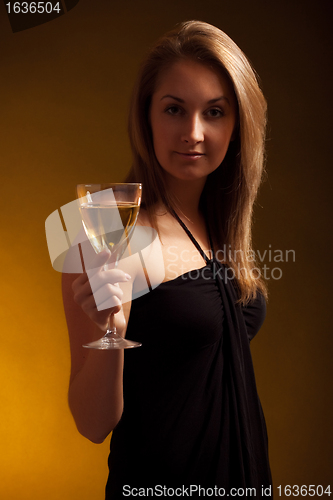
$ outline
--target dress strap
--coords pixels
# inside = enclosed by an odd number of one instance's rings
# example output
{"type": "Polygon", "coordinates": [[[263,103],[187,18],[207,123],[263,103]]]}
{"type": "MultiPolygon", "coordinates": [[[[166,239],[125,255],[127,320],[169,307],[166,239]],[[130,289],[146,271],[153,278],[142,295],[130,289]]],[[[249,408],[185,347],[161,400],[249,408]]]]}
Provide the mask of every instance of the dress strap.
{"type": "MultiPolygon", "coordinates": [[[[176,219],[187,234],[207,264],[211,262],[211,261],[204,252],[199,244],[190,231],[184,223],[179,217],[175,211],[173,211],[173,214],[176,219]]],[[[210,236],[209,234],[210,244],[212,245],[210,236]]],[[[212,247],[211,249],[212,253],[213,251],[212,247]]]]}

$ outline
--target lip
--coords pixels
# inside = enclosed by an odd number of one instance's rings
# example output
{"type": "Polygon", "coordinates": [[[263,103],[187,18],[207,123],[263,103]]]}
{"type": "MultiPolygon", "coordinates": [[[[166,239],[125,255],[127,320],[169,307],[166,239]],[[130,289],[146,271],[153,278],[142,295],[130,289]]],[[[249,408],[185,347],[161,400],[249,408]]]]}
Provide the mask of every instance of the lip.
{"type": "Polygon", "coordinates": [[[193,160],[201,158],[203,155],[204,157],[204,153],[201,153],[196,151],[184,152],[180,152],[176,151],[177,155],[178,155],[186,159],[190,159],[193,160]]]}

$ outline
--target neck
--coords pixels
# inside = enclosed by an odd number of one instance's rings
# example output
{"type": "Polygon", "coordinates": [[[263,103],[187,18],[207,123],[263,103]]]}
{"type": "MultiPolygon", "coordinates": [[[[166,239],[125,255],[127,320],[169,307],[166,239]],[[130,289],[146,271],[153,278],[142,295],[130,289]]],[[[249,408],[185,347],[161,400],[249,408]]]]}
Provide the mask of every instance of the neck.
{"type": "Polygon", "coordinates": [[[191,222],[195,223],[199,218],[201,219],[202,215],[199,209],[200,198],[205,184],[206,178],[200,179],[190,182],[172,178],[168,178],[166,184],[168,189],[173,194],[176,201],[175,209],[180,218],[184,218],[191,222]]]}

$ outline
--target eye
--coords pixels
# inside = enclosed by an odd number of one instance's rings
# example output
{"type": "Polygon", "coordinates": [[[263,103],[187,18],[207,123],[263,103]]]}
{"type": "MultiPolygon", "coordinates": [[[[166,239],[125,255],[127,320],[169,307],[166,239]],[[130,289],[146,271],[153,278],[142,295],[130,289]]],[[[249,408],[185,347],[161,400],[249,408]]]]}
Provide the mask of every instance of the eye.
{"type": "Polygon", "coordinates": [[[224,116],[224,111],[222,109],[218,108],[212,108],[208,110],[206,114],[210,117],[213,118],[219,118],[224,116]]]}
{"type": "Polygon", "coordinates": [[[166,113],[173,116],[178,115],[182,113],[182,109],[179,106],[175,105],[169,105],[165,110],[166,113]]]}

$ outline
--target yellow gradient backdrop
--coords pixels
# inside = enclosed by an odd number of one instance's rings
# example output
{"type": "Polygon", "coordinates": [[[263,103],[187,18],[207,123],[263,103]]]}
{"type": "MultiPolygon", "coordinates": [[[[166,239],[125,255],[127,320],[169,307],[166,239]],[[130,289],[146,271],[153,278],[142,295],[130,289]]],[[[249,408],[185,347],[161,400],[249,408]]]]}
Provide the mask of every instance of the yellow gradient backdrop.
{"type": "MultiPolygon", "coordinates": [[[[60,275],[52,269],[46,246],[44,226],[47,215],[75,198],[75,185],[80,182],[122,181],[131,161],[126,129],[129,96],[138,65],[149,45],[160,35],[182,20],[196,18],[215,24],[233,37],[252,61],[261,78],[269,108],[268,177],[261,190],[256,211],[255,246],[265,258],[270,295],[267,320],[259,336],[253,342],[253,353],[259,390],[268,425],[274,484],[329,484],[332,479],[332,336],[331,285],[332,275],[331,202],[332,160],[331,156],[332,120],[331,98],[332,90],[332,2],[323,0],[299,2],[283,0],[278,2],[257,1],[129,0],[121,2],[101,0],[80,0],[77,6],[59,19],[26,31],[12,34],[3,2],[0,6],[0,117],[1,279],[0,416],[0,498],[7,500],[102,500],[107,473],[108,442],[95,446],[78,434],[67,406],[67,389],[70,366],[68,340],[60,292],[60,275]],[[271,268],[281,268],[281,279],[273,279],[271,268]],[[295,258],[285,262],[287,250],[295,250],[295,258]]],[[[274,270],[274,278],[280,277],[280,271],[274,270]]]]}

